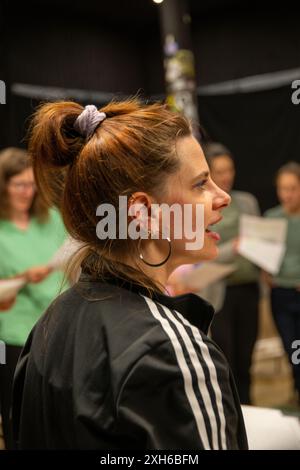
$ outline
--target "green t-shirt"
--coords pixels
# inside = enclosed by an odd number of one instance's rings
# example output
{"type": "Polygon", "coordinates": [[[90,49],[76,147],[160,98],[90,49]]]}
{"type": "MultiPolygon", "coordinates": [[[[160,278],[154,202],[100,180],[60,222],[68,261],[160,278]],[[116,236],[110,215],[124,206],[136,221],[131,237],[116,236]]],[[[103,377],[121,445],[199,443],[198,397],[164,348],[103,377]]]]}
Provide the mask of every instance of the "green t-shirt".
{"type": "MultiPolygon", "coordinates": [[[[29,226],[26,230],[19,229],[16,225],[8,220],[0,220],[0,279],[10,278],[32,267],[47,264],[53,255],[62,244],[66,236],[65,228],[60,215],[56,210],[50,208],[49,219],[44,223],[39,223],[35,217],[31,218],[29,226]]],[[[9,311],[0,313],[0,340],[10,345],[23,346],[32,328],[40,316],[60,291],[63,279],[63,273],[55,270],[43,281],[37,284],[31,283],[24,286],[19,292],[15,303],[9,311]]]]}
{"type": "Polygon", "coordinates": [[[293,215],[287,214],[281,206],[277,206],[265,212],[265,217],[274,218],[282,218],[286,219],[288,224],[287,228],[286,251],[278,274],[273,277],[275,284],[281,287],[286,287],[291,288],[300,286],[300,215],[293,215]]]}

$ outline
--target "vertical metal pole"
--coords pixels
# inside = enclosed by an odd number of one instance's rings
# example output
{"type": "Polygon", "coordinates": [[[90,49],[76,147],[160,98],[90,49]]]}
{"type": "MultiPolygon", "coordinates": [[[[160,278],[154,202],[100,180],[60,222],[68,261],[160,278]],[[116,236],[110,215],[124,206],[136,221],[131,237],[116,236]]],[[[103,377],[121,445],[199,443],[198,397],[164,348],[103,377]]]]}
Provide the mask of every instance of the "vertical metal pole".
{"type": "Polygon", "coordinates": [[[188,0],[164,0],[158,7],[160,11],[160,21],[164,52],[164,61],[165,77],[167,96],[167,102],[171,108],[183,113],[187,117],[191,119],[195,134],[198,135],[198,123],[199,121],[197,103],[197,89],[194,56],[192,49],[192,44],[190,26],[191,20],[188,0]]]}

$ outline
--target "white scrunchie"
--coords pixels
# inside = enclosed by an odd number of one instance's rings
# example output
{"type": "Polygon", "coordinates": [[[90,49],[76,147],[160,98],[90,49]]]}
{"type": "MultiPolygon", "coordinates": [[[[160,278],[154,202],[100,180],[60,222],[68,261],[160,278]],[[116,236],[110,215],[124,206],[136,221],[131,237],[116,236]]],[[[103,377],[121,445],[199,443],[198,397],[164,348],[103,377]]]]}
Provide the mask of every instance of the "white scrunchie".
{"type": "Polygon", "coordinates": [[[88,137],[92,135],[96,128],[99,124],[101,122],[106,118],[106,113],[98,111],[95,105],[87,105],[81,113],[77,118],[74,124],[74,128],[84,137],[88,137]]]}

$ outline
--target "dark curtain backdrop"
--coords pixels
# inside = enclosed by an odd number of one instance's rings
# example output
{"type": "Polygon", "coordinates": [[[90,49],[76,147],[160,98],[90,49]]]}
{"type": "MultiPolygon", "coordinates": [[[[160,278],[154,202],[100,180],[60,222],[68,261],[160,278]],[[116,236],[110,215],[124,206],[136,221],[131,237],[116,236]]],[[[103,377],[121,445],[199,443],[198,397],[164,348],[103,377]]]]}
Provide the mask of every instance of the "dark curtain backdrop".
{"type": "MultiPolygon", "coordinates": [[[[235,188],[241,190],[252,192],[258,199],[263,211],[277,203],[274,181],[275,172],[280,166],[290,160],[300,161],[300,105],[294,105],[291,100],[292,90],[290,86],[270,90],[250,93],[244,93],[229,95],[207,96],[199,96],[198,102],[200,121],[210,139],[224,143],[232,152],[235,158],[237,172],[235,188]]],[[[29,118],[40,101],[23,97],[13,96],[11,100],[11,107],[15,118],[11,123],[12,138],[9,144],[26,146],[25,134],[29,123],[29,118]]],[[[103,104],[94,102],[97,106],[103,104]]]]}
{"type": "Polygon", "coordinates": [[[4,9],[3,5],[0,0],[0,80],[4,81],[6,85],[6,105],[0,105],[0,149],[10,144],[13,139],[10,133],[10,104],[11,102],[9,92],[10,94],[9,79],[8,52],[7,28],[6,21],[6,17],[4,13],[4,9]]]}
{"type": "MultiPolygon", "coordinates": [[[[57,87],[74,88],[131,95],[139,91],[146,97],[164,93],[164,78],[157,6],[147,0],[132,0],[118,3],[123,7],[117,8],[118,1],[104,2],[94,1],[83,3],[66,0],[44,1],[28,0],[15,6],[14,2],[7,1],[5,10],[1,9],[4,0],[0,0],[0,78],[7,82],[7,105],[0,105],[0,149],[8,145],[26,145],[24,139],[29,118],[38,102],[34,99],[9,94],[10,84],[19,83],[57,87]],[[143,1],[146,9],[140,7],[143,1]]],[[[252,6],[243,8],[239,2],[219,1],[203,3],[196,0],[191,0],[193,45],[195,53],[198,85],[205,85],[262,73],[300,67],[300,38],[297,12],[282,4],[278,11],[273,7],[265,12],[252,6]]],[[[199,96],[200,120],[212,138],[224,142],[235,155],[237,163],[236,188],[253,192],[259,199],[262,209],[275,204],[276,200],[272,179],[277,168],[290,159],[299,160],[300,146],[298,126],[300,107],[291,104],[291,88],[287,87],[256,93],[221,96],[199,96]]]]}
{"type": "Polygon", "coordinates": [[[291,100],[292,90],[290,85],[272,90],[249,93],[243,93],[231,95],[207,96],[199,96],[199,110],[201,122],[211,139],[224,143],[232,151],[235,158],[237,170],[235,189],[250,191],[258,197],[262,211],[276,204],[275,188],[273,183],[276,170],[283,164],[290,160],[300,161],[300,105],[294,105],[291,100]]]}

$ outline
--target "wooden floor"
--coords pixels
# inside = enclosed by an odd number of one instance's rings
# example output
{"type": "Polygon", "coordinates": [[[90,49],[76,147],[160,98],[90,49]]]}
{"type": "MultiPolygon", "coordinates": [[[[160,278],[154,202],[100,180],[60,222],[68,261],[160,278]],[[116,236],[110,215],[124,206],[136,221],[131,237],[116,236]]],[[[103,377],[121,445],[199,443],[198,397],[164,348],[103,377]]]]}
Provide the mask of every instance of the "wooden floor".
{"type": "MultiPolygon", "coordinates": [[[[292,411],[300,411],[297,402],[293,389],[291,371],[287,358],[283,350],[282,344],[275,327],[271,315],[269,302],[267,295],[261,299],[260,308],[260,312],[259,333],[253,356],[253,361],[251,373],[252,377],[251,395],[254,406],[273,407],[280,408],[292,411]]],[[[0,427],[0,450],[4,448],[4,444],[1,435],[1,425],[0,427]]]]}

